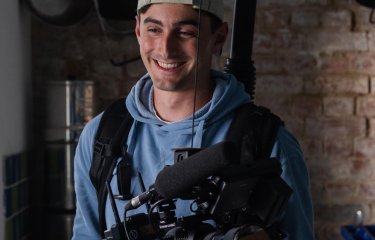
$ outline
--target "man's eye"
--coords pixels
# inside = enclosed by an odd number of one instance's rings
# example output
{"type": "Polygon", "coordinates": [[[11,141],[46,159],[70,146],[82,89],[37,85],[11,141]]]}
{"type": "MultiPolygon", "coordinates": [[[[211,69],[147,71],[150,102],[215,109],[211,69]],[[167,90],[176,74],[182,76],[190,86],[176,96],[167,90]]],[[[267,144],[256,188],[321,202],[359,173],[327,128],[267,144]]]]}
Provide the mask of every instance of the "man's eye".
{"type": "Polygon", "coordinates": [[[158,33],[161,31],[159,29],[155,28],[151,28],[147,29],[148,32],[153,33],[158,33]]]}
{"type": "Polygon", "coordinates": [[[183,37],[196,37],[196,34],[193,32],[179,31],[179,35],[183,37]]]}

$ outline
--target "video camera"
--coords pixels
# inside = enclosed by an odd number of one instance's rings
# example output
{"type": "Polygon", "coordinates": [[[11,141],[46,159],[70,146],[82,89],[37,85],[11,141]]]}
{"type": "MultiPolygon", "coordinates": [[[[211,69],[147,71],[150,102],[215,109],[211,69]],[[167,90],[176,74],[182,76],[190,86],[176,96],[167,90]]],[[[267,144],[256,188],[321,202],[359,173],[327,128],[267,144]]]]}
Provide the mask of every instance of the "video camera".
{"type": "MultiPolygon", "coordinates": [[[[167,240],[223,240],[241,239],[265,230],[270,239],[283,239],[282,235],[275,226],[284,210],[292,191],[290,187],[280,178],[281,170],[279,160],[275,158],[256,161],[248,165],[232,164],[227,160],[236,156],[233,143],[229,142],[222,142],[202,150],[196,149],[175,149],[175,164],[164,168],[158,175],[154,184],[150,186],[149,190],[130,200],[126,206],[123,221],[119,221],[119,217],[115,217],[116,223],[105,234],[106,239],[126,239],[135,240],[139,239],[146,240],[156,239],[167,240]],[[176,218],[176,200],[189,200],[192,215],[176,218]],[[145,203],[149,214],[137,214],[129,217],[125,216],[128,210],[137,208],[145,203]]],[[[113,209],[116,216],[117,209],[113,209]]],[[[113,193],[109,190],[109,195],[113,193]]],[[[115,208],[114,203],[111,208],[115,208]]]]}

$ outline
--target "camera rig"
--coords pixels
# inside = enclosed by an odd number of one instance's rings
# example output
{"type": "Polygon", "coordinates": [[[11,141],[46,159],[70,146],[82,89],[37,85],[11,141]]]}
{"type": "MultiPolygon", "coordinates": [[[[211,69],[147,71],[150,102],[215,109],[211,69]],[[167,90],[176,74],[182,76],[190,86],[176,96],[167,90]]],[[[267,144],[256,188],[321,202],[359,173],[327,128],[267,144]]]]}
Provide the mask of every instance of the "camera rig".
{"type": "MultiPolygon", "coordinates": [[[[138,202],[134,208],[146,203],[148,213],[137,214],[127,217],[126,215],[130,202],[125,209],[123,221],[120,221],[109,184],[107,186],[116,222],[105,234],[106,239],[128,240],[149,240],[153,239],[168,240],[213,240],[252,239],[247,237],[266,232],[267,239],[283,239],[283,235],[276,227],[292,192],[291,188],[280,178],[281,168],[279,160],[274,158],[256,161],[248,165],[231,164],[218,172],[213,176],[209,176],[198,184],[185,191],[175,198],[164,198],[156,191],[154,185],[150,186],[149,190],[145,191],[142,181],[141,186],[144,193],[131,200],[138,202]],[[181,200],[190,201],[191,215],[176,218],[176,202],[181,200]]],[[[190,156],[200,150],[194,149],[176,149],[175,154],[175,163],[187,160],[190,156]]]]}

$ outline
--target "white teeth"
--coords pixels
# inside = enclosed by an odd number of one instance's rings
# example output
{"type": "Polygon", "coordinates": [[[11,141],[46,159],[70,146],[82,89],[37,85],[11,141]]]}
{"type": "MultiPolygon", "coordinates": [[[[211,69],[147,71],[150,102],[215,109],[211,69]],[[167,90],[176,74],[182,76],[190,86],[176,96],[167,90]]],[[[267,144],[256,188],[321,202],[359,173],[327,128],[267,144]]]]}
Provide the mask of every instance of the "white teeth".
{"type": "Polygon", "coordinates": [[[176,63],[165,63],[158,61],[157,61],[159,65],[160,66],[166,69],[172,69],[178,67],[178,64],[176,63]]]}

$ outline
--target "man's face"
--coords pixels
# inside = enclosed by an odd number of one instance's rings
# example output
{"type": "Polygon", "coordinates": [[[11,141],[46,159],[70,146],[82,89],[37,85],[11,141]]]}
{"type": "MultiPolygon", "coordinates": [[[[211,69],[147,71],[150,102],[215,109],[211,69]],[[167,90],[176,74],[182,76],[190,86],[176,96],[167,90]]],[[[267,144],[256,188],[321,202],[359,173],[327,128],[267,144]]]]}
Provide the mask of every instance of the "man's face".
{"type": "MultiPolygon", "coordinates": [[[[196,63],[198,27],[199,16],[198,12],[193,9],[191,5],[175,4],[152,4],[146,12],[137,17],[136,33],[140,48],[141,56],[146,68],[151,76],[155,87],[164,91],[186,91],[194,88],[195,67],[196,63]]],[[[200,84],[205,84],[200,81],[209,81],[209,73],[211,65],[212,54],[220,50],[224,43],[227,31],[227,25],[224,26],[214,33],[211,32],[210,18],[202,14],[201,19],[200,35],[198,80],[200,84]]]]}

